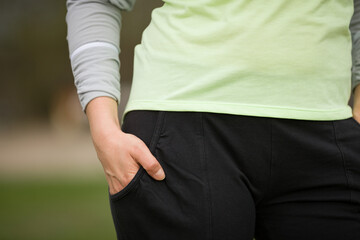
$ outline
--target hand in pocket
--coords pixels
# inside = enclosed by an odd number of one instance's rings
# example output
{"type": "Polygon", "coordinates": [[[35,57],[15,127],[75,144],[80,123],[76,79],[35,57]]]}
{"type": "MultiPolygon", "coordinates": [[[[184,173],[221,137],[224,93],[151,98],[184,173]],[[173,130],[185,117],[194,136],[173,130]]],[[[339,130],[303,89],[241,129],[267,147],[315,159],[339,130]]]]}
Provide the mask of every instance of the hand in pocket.
{"type": "Polygon", "coordinates": [[[154,179],[161,180],[165,178],[164,171],[159,163],[152,154],[144,142],[139,138],[134,135],[125,133],[121,129],[118,119],[117,103],[114,99],[107,97],[97,97],[90,101],[86,107],[86,111],[89,121],[92,139],[99,159],[103,167],[109,187],[110,194],[114,194],[120,191],[126,186],[127,186],[137,173],[141,165],[154,179]]]}
{"type": "Polygon", "coordinates": [[[98,157],[102,164],[109,187],[110,194],[118,193],[128,185],[137,173],[141,165],[148,173],[152,177],[157,180],[162,180],[166,177],[160,164],[152,154],[144,142],[139,138],[132,134],[125,133],[117,129],[116,131],[101,137],[93,138],[98,157]]]}

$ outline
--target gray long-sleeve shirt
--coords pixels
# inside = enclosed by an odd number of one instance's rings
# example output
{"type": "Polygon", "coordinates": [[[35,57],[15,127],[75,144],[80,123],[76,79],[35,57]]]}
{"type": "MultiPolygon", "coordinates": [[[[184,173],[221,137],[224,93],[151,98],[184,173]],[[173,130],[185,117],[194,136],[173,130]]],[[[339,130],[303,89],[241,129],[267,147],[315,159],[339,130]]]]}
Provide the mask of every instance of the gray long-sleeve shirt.
{"type": "Polygon", "coordinates": [[[119,58],[120,48],[119,48],[121,24],[121,10],[127,11],[131,10],[136,0],[67,0],[67,7],[68,10],[66,18],[68,29],[68,33],[67,37],[69,46],[70,57],[76,86],[81,105],[84,112],[88,103],[93,99],[100,96],[107,96],[113,98],[119,103],[120,99],[120,78],[119,71],[120,63],[119,58]]]}
{"type": "MultiPolygon", "coordinates": [[[[80,101],[84,112],[88,103],[93,99],[100,96],[104,96],[113,97],[118,103],[120,98],[120,82],[119,69],[120,65],[119,56],[120,50],[119,46],[121,23],[121,11],[130,11],[133,7],[136,0],[68,0],[67,5],[68,11],[66,19],[68,24],[68,41],[72,67],[80,101]]],[[[352,51],[353,66],[352,69],[352,90],[360,83],[360,0],[354,0],[354,14],[349,28],[351,32],[353,46],[352,51]]]]}

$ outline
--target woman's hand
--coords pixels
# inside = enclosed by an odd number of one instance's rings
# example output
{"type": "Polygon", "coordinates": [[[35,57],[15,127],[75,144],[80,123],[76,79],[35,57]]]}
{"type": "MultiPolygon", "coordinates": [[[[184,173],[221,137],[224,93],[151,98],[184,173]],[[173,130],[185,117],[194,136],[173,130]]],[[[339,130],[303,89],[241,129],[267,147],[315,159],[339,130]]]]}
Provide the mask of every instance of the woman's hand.
{"type": "Polygon", "coordinates": [[[99,97],[90,101],[86,109],[86,113],[89,120],[91,133],[94,145],[99,159],[104,169],[105,174],[109,187],[110,194],[114,194],[122,190],[132,180],[139,169],[141,165],[155,180],[163,180],[165,176],[164,172],[159,163],[152,154],[144,142],[139,138],[134,135],[122,132],[119,124],[117,112],[117,104],[114,99],[107,97],[99,97]]]}
{"type": "Polygon", "coordinates": [[[360,85],[357,85],[356,89],[355,87],[354,96],[353,113],[353,117],[360,125],[360,85]]]}

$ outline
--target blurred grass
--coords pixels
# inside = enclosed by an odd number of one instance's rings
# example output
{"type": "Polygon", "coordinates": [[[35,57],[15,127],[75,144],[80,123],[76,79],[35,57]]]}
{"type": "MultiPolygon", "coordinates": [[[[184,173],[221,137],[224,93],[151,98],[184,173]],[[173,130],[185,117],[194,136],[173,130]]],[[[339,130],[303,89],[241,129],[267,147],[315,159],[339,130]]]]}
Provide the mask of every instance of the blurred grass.
{"type": "Polygon", "coordinates": [[[26,239],[31,240],[50,239],[55,240],[80,239],[116,239],[108,201],[107,186],[105,181],[96,179],[88,180],[63,180],[48,179],[44,180],[22,180],[14,181],[0,180],[0,239],[7,240],[26,239]]]}

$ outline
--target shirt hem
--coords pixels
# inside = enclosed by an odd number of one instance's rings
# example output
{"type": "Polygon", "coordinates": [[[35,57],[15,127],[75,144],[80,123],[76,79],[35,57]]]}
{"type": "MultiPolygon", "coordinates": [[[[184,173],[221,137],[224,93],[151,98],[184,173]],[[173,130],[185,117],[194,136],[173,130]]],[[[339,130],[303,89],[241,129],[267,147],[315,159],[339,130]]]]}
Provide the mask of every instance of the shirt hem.
{"type": "Polygon", "coordinates": [[[315,109],[295,108],[276,106],[251,105],[241,104],[212,102],[176,101],[129,101],[122,117],[121,122],[122,124],[126,114],[131,111],[136,110],[178,111],[206,112],[227,114],[277,118],[281,118],[305,120],[317,120],[321,121],[326,120],[340,120],[352,117],[352,111],[351,107],[347,105],[339,109],[315,109]]]}

